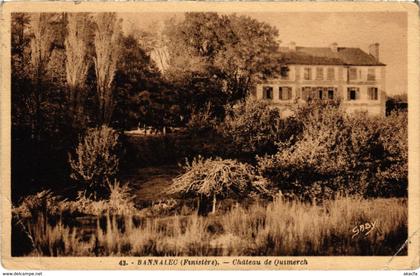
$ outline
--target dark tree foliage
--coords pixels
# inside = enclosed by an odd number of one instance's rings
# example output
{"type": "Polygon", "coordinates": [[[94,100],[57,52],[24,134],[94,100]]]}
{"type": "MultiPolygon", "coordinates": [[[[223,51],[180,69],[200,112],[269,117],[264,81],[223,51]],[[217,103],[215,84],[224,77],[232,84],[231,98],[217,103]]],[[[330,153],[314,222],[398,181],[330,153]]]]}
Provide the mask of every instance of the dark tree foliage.
{"type": "Polygon", "coordinates": [[[278,33],[275,28],[265,23],[259,22],[249,17],[233,15],[220,15],[216,13],[186,13],[183,21],[177,22],[173,20],[167,23],[164,34],[168,41],[167,46],[169,54],[169,68],[165,74],[172,82],[176,83],[180,90],[185,95],[186,103],[190,112],[202,109],[210,102],[216,110],[223,111],[223,105],[245,98],[250,92],[256,81],[272,76],[278,67],[279,63],[277,51],[278,45],[276,41],[278,33]]]}
{"type": "Polygon", "coordinates": [[[22,13],[14,13],[12,16],[11,49],[12,65],[12,76],[11,74],[12,82],[12,100],[12,123],[14,128],[25,129],[30,130],[31,124],[30,114],[33,112],[30,109],[30,73],[26,65],[30,62],[30,51],[29,47],[30,39],[28,26],[30,21],[29,15],[22,13]]]}
{"type": "Polygon", "coordinates": [[[63,65],[65,58],[63,45],[65,33],[63,16],[59,14],[42,14],[38,16],[25,13],[17,13],[12,15],[12,71],[12,157],[12,199],[16,200],[21,193],[29,193],[54,182],[63,182],[63,176],[67,175],[66,166],[66,148],[71,142],[71,132],[67,123],[65,93],[65,69],[63,65]]]}
{"type": "Polygon", "coordinates": [[[225,137],[232,141],[231,152],[237,152],[249,157],[251,159],[257,155],[274,154],[277,150],[277,143],[294,140],[299,136],[302,131],[302,123],[292,116],[286,119],[281,119],[279,110],[275,108],[271,108],[269,103],[251,98],[239,102],[233,106],[226,107],[226,116],[224,121],[218,130],[225,137]]]}
{"type": "Polygon", "coordinates": [[[408,103],[407,94],[403,94],[399,95],[395,95],[390,97],[389,96],[386,102],[386,114],[387,116],[391,115],[392,112],[397,111],[407,111],[408,109],[408,103]]]}
{"type": "Polygon", "coordinates": [[[121,57],[118,64],[115,80],[116,107],[113,116],[112,125],[117,128],[124,129],[130,129],[147,126],[160,130],[166,126],[173,126],[179,124],[180,118],[180,103],[175,89],[163,80],[158,70],[148,54],[141,48],[138,40],[130,35],[122,39],[122,48],[121,57]]]}

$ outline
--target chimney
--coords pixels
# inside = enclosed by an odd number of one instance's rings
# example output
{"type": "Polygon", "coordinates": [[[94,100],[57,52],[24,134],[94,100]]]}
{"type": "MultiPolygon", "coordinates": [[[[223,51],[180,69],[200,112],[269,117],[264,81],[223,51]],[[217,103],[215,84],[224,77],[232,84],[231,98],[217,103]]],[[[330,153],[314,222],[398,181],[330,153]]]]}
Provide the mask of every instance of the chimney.
{"type": "Polygon", "coordinates": [[[334,42],[334,44],[333,42],[330,46],[331,51],[336,52],[338,52],[338,44],[334,42]]]}
{"type": "Polygon", "coordinates": [[[292,51],[296,51],[296,43],[292,41],[293,42],[290,42],[289,46],[289,50],[292,51]]]}
{"type": "Polygon", "coordinates": [[[369,54],[374,57],[376,61],[379,61],[379,43],[375,43],[370,45],[369,46],[369,54]]]}

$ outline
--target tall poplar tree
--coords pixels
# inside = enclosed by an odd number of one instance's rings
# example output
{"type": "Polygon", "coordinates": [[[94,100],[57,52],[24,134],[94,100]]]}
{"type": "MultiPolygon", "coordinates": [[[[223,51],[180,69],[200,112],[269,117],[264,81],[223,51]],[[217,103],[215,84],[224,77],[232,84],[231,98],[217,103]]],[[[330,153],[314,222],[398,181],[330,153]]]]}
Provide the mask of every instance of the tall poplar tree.
{"type": "Polygon", "coordinates": [[[35,117],[32,124],[32,130],[33,134],[37,140],[40,140],[40,132],[43,127],[42,108],[44,84],[44,76],[47,72],[47,67],[52,53],[54,34],[49,22],[54,15],[46,13],[36,13],[31,16],[30,26],[32,34],[31,44],[31,57],[32,73],[33,89],[32,91],[35,104],[35,117]]]}
{"type": "Polygon", "coordinates": [[[66,57],[66,77],[68,89],[68,93],[67,98],[70,118],[73,127],[82,127],[84,124],[84,102],[87,97],[87,92],[84,88],[90,63],[87,49],[89,34],[89,19],[87,14],[81,13],[69,13],[67,16],[67,34],[64,45],[65,45],[66,57]]]}
{"type": "Polygon", "coordinates": [[[117,17],[116,13],[98,13],[95,17],[95,21],[96,25],[94,42],[95,50],[95,56],[94,60],[97,85],[97,92],[99,107],[99,123],[102,124],[109,125],[115,105],[115,102],[113,92],[113,83],[117,67],[117,63],[120,53],[120,44],[122,31],[120,22],[117,17]]]}

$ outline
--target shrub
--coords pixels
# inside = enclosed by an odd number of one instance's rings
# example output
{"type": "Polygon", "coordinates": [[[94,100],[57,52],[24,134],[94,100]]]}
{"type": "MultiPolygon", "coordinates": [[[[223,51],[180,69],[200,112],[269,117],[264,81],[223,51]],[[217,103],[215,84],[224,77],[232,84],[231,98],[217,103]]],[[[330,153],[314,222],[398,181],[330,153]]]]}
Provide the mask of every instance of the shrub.
{"type": "Polygon", "coordinates": [[[384,195],[390,194],[401,195],[405,195],[407,191],[408,163],[408,116],[407,112],[393,112],[379,123],[379,141],[381,142],[385,152],[386,152],[376,176],[382,184],[381,187],[375,187],[375,192],[384,195]]]}
{"type": "Polygon", "coordinates": [[[269,192],[266,186],[267,183],[264,178],[256,175],[255,170],[251,165],[243,163],[230,159],[213,158],[205,159],[200,156],[192,161],[191,164],[187,161],[184,167],[186,172],[174,179],[173,184],[168,193],[173,194],[179,193],[187,197],[192,196],[196,196],[200,197],[199,213],[207,213],[209,209],[209,201],[213,200],[212,210],[213,214],[216,210],[216,200],[226,198],[236,198],[251,197],[260,194],[268,194],[269,192]]]}
{"type": "Polygon", "coordinates": [[[230,138],[233,142],[236,149],[246,153],[265,153],[275,151],[275,142],[287,140],[292,136],[296,136],[300,131],[299,123],[292,117],[284,120],[280,119],[280,113],[278,109],[269,105],[267,102],[256,100],[252,98],[248,98],[240,102],[233,106],[226,106],[226,116],[224,121],[219,130],[224,136],[230,138]]]}
{"type": "Polygon", "coordinates": [[[99,200],[94,200],[90,197],[86,196],[86,192],[79,192],[75,201],[66,201],[61,204],[63,210],[72,215],[77,214],[96,215],[100,215],[108,209],[107,203],[105,199],[99,200]]]}
{"type": "MultiPolygon", "coordinates": [[[[297,197],[308,200],[313,199],[320,200],[342,194],[346,195],[353,194],[367,196],[395,196],[397,191],[404,191],[404,180],[407,176],[403,169],[399,174],[400,180],[400,186],[394,185],[394,189],[390,189],[384,179],[393,173],[393,165],[402,166],[406,160],[399,160],[393,163],[388,160],[401,153],[390,154],[391,142],[384,143],[392,136],[390,128],[400,127],[407,129],[402,121],[398,126],[391,126],[386,119],[369,117],[365,114],[357,114],[347,115],[337,107],[331,106],[305,112],[304,128],[301,138],[295,143],[287,142],[278,144],[278,152],[273,155],[259,158],[260,173],[273,181],[286,196],[297,197]]],[[[404,140],[402,133],[399,139],[404,140]]],[[[402,146],[405,142],[400,142],[402,146]]]]}
{"type": "Polygon", "coordinates": [[[205,107],[200,110],[194,110],[192,113],[187,125],[188,128],[192,133],[197,134],[204,131],[213,130],[217,124],[217,119],[214,115],[214,108],[210,102],[205,106],[205,107]]]}
{"type": "MultiPolygon", "coordinates": [[[[271,179],[286,196],[297,196],[301,198],[308,199],[328,194],[329,190],[325,188],[333,184],[339,184],[330,180],[344,171],[346,165],[341,154],[345,154],[345,135],[342,131],[344,120],[343,114],[340,111],[330,108],[321,113],[309,113],[302,136],[296,143],[284,142],[278,144],[278,151],[275,155],[258,158],[259,162],[259,167],[262,174],[271,179]]],[[[337,186],[335,190],[340,189],[337,186]]]]}
{"type": "MultiPolygon", "coordinates": [[[[153,205],[146,209],[146,214],[151,217],[158,217],[167,216],[175,214],[177,210],[180,206],[179,202],[172,198],[168,198],[170,199],[164,199],[160,200],[156,203],[153,204],[153,205]]],[[[188,209],[185,205],[181,208],[186,209],[188,209]]]]}
{"type": "Polygon", "coordinates": [[[108,181],[108,185],[110,192],[108,203],[108,209],[111,213],[116,214],[128,214],[132,213],[135,209],[134,200],[135,196],[132,193],[128,186],[128,183],[122,184],[116,180],[115,179],[113,183],[108,181]]]}
{"type": "Polygon", "coordinates": [[[117,155],[118,141],[118,135],[116,131],[106,126],[100,126],[102,127],[88,129],[85,136],[80,141],[75,152],[75,156],[69,156],[69,161],[72,171],[71,178],[85,184],[85,190],[96,198],[97,196],[102,197],[106,194],[106,182],[114,179],[118,171],[119,159],[117,155]]]}
{"type": "Polygon", "coordinates": [[[20,203],[17,207],[13,208],[13,213],[17,214],[19,217],[24,218],[35,217],[39,215],[40,213],[44,215],[50,214],[51,215],[57,215],[60,211],[60,204],[61,200],[50,190],[44,190],[33,195],[29,195],[22,199],[20,203]]]}
{"type": "Polygon", "coordinates": [[[109,197],[101,200],[94,200],[90,197],[87,197],[85,192],[79,192],[75,200],[64,199],[56,195],[49,190],[44,190],[33,195],[29,195],[22,199],[18,206],[13,208],[12,213],[23,219],[32,218],[36,218],[40,216],[47,217],[67,216],[78,215],[101,215],[105,213],[109,213],[115,215],[133,214],[136,210],[134,202],[134,196],[129,188],[127,183],[123,185],[115,179],[114,182],[108,182],[109,197]]]}

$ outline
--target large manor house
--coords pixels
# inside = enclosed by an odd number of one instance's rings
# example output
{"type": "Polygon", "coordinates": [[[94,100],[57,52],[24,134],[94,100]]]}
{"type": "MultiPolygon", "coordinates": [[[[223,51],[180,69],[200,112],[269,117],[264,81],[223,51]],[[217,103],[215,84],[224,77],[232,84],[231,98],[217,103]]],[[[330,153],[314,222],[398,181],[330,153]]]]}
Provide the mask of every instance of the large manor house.
{"type": "Polygon", "coordinates": [[[283,65],[279,68],[280,72],[278,77],[266,81],[257,85],[256,94],[257,99],[263,99],[268,101],[279,108],[282,116],[288,116],[292,114],[295,106],[300,103],[306,103],[319,100],[339,100],[342,107],[349,113],[357,111],[364,111],[371,115],[384,116],[386,96],[385,90],[385,65],[379,61],[379,43],[369,45],[369,54],[358,48],[339,47],[335,42],[328,47],[299,47],[293,42],[287,47],[280,47],[280,53],[283,65]]]}

